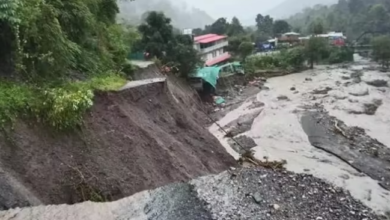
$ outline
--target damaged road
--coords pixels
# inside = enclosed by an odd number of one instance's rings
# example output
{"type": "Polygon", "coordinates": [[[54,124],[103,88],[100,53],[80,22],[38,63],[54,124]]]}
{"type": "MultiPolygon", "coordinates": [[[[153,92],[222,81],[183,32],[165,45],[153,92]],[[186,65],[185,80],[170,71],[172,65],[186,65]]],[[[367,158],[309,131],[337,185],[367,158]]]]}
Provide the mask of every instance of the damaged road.
{"type": "Polygon", "coordinates": [[[54,219],[58,220],[73,219],[115,220],[126,219],[149,220],[170,220],[174,219],[187,220],[197,219],[202,220],[251,220],[264,219],[277,220],[284,219],[288,220],[301,219],[337,219],[344,220],[357,219],[376,220],[383,219],[362,204],[354,199],[346,192],[340,188],[334,187],[311,175],[303,174],[296,174],[282,170],[273,170],[257,167],[234,169],[215,175],[201,177],[185,183],[176,183],[153,190],[140,192],[130,197],[110,203],[95,203],[87,202],[71,206],[64,205],[18,209],[0,212],[0,219],[5,220],[49,220],[54,219]]]}

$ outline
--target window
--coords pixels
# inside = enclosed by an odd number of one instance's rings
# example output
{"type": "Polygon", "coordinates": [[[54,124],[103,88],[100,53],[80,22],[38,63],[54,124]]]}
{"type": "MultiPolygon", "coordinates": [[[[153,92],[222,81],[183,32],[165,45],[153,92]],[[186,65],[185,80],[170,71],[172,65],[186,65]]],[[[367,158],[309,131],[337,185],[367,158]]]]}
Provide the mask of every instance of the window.
{"type": "Polygon", "coordinates": [[[212,53],[212,57],[215,58],[217,55],[217,51],[213,51],[212,53]]]}

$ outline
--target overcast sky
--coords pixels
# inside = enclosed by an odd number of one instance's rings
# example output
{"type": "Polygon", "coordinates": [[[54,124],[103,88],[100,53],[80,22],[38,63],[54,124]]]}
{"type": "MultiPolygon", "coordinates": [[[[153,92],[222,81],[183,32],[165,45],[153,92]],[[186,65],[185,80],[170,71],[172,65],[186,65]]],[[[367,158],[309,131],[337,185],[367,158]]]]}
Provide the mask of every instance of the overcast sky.
{"type": "Polygon", "coordinates": [[[225,17],[230,18],[235,15],[244,23],[254,23],[255,16],[259,13],[265,13],[269,10],[283,2],[285,0],[185,0],[188,4],[196,7],[205,11],[214,18],[225,17]]]}

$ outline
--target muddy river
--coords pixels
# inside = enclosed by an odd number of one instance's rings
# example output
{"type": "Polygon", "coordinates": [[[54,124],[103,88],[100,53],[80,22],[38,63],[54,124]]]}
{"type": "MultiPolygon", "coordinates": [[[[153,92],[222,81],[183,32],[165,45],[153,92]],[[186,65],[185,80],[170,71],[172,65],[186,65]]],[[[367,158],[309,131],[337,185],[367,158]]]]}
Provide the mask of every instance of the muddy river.
{"type": "MultiPolygon", "coordinates": [[[[250,127],[247,131],[236,136],[236,138],[244,135],[254,140],[256,146],[253,148],[256,158],[262,160],[287,160],[286,169],[298,173],[307,173],[350,191],[353,197],[359,200],[377,212],[384,213],[390,211],[390,193],[388,184],[390,173],[390,90],[387,84],[390,79],[390,74],[379,71],[377,66],[356,56],[355,63],[350,65],[328,66],[317,66],[314,70],[310,70],[300,73],[268,79],[264,86],[269,88],[252,97],[248,98],[242,105],[230,112],[217,123],[224,128],[244,115],[261,111],[251,123],[250,127]],[[253,108],[254,103],[264,103],[257,108],[253,108]]],[[[215,123],[208,129],[216,136],[231,155],[238,159],[239,153],[230,146],[229,140],[215,123]]]]}

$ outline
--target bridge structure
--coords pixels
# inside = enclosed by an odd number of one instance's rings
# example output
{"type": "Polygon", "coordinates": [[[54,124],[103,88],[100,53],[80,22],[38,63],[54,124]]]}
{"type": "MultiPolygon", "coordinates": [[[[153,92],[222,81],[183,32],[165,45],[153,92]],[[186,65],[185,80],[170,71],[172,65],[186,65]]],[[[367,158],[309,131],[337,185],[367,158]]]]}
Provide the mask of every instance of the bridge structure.
{"type": "Polygon", "coordinates": [[[349,47],[353,49],[354,53],[370,53],[368,54],[372,53],[372,46],[368,44],[369,45],[365,44],[357,44],[349,46],[349,47]]]}

